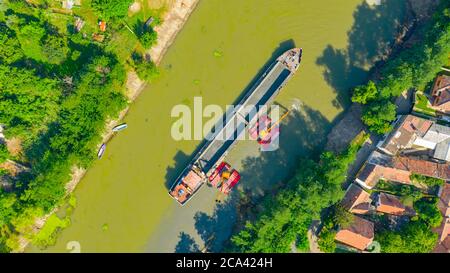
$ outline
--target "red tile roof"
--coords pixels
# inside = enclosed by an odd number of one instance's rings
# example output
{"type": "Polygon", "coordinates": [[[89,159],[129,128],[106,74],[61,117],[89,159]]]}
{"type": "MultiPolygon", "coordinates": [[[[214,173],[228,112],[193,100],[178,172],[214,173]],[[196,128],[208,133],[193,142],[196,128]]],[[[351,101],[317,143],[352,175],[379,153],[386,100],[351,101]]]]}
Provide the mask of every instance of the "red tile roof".
{"type": "Polygon", "coordinates": [[[377,211],[379,212],[396,215],[403,215],[405,211],[405,207],[396,196],[389,194],[384,193],[380,193],[378,197],[377,207],[377,211]]]}
{"type": "Polygon", "coordinates": [[[446,75],[441,75],[436,78],[436,79],[433,86],[431,94],[432,96],[432,104],[433,106],[437,106],[442,112],[446,112],[450,111],[450,77],[446,75]]]}
{"type": "Polygon", "coordinates": [[[417,135],[421,136],[426,133],[433,123],[431,121],[418,117],[410,115],[402,116],[395,127],[380,147],[384,151],[393,155],[397,154],[400,149],[410,146],[414,140],[417,136],[417,135]]]}
{"type": "Polygon", "coordinates": [[[107,31],[106,30],[106,22],[104,21],[100,21],[99,24],[99,29],[103,32],[107,31]]]}
{"type": "Polygon", "coordinates": [[[433,253],[450,253],[450,236],[447,236],[444,240],[437,245],[433,251],[433,253]]]}
{"type": "Polygon", "coordinates": [[[381,179],[398,182],[406,184],[411,184],[410,175],[412,174],[408,171],[369,163],[367,163],[359,173],[357,178],[369,188],[374,187],[378,182],[381,179]]]}
{"type": "Polygon", "coordinates": [[[341,202],[342,206],[344,207],[352,213],[363,214],[367,213],[369,211],[370,201],[371,203],[370,194],[365,191],[361,188],[355,184],[352,183],[348,188],[345,195],[343,200],[341,202]]]}
{"type": "Polygon", "coordinates": [[[412,173],[424,175],[426,176],[438,178],[446,180],[450,180],[450,163],[440,163],[434,162],[412,157],[401,156],[394,159],[392,167],[396,169],[408,171],[412,173]]]}
{"type": "Polygon", "coordinates": [[[446,217],[450,217],[450,183],[446,183],[442,186],[441,190],[441,194],[440,192],[438,206],[442,214],[446,217]]]}
{"type": "Polygon", "coordinates": [[[340,229],[337,233],[335,239],[336,240],[346,245],[353,247],[357,249],[362,250],[366,249],[372,242],[374,237],[374,224],[369,221],[357,216],[354,216],[354,221],[349,227],[340,229]]]}
{"type": "Polygon", "coordinates": [[[371,188],[377,184],[380,179],[398,182],[406,184],[411,184],[410,175],[413,174],[419,174],[431,177],[439,178],[445,180],[450,180],[450,163],[440,163],[407,156],[397,156],[392,158],[389,161],[377,163],[366,163],[359,173],[358,172],[357,180],[364,184],[369,188],[371,188]]]}

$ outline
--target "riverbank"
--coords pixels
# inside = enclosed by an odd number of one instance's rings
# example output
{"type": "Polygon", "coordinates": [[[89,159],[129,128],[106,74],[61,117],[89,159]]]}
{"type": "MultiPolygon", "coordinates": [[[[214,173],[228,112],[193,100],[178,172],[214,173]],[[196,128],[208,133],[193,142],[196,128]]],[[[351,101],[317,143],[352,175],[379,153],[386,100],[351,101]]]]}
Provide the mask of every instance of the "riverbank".
{"type": "MultiPolygon", "coordinates": [[[[96,162],[76,188],[77,207],[73,212],[71,225],[59,234],[56,244],[42,251],[49,252],[67,252],[66,245],[74,240],[80,243],[82,252],[182,252],[187,250],[193,240],[201,248],[206,244],[211,252],[220,251],[222,243],[228,242],[236,219],[235,213],[248,208],[228,202],[219,205],[215,202],[216,190],[205,186],[188,205],[181,208],[167,194],[167,187],[181,172],[198,146],[200,141],[175,141],[170,134],[174,119],[170,114],[174,106],[181,104],[192,107],[193,97],[202,96],[205,104],[217,104],[222,107],[232,103],[241,95],[270,60],[285,50],[297,46],[303,47],[305,54],[301,69],[277,97],[276,102],[288,108],[296,99],[303,103],[303,110],[283,123],[279,151],[259,153],[256,142],[240,142],[227,157],[227,162],[240,171],[242,178],[239,188],[243,189],[243,197],[260,196],[291,175],[298,163],[298,157],[315,157],[336,116],[344,110],[339,106],[347,86],[353,86],[365,81],[365,74],[357,73],[347,77],[347,69],[342,73],[340,51],[355,41],[371,47],[374,35],[370,26],[394,26],[393,19],[402,18],[403,5],[389,6],[388,12],[370,9],[359,0],[341,1],[328,5],[315,1],[287,1],[229,0],[202,1],[161,62],[161,77],[152,83],[149,89],[142,92],[125,118],[129,128],[110,141],[103,159],[96,162]],[[346,34],[350,31],[355,34],[350,39],[346,34]],[[220,58],[215,52],[221,52],[220,58]]],[[[380,33],[374,37],[393,37],[380,33]]],[[[358,48],[357,53],[366,52],[365,48],[358,48]]],[[[43,250],[30,247],[29,252],[43,250]]],[[[236,190],[236,198],[241,197],[236,190]]]]}
{"type": "MultiPolygon", "coordinates": [[[[174,3],[164,15],[163,23],[154,29],[158,34],[158,39],[156,45],[148,51],[153,61],[158,64],[175,39],[177,34],[181,31],[184,25],[198,4],[199,0],[181,0],[174,3]]],[[[117,119],[107,121],[104,132],[102,136],[102,142],[97,146],[100,147],[103,143],[107,143],[114,135],[112,128],[119,124],[127,114],[131,105],[134,101],[146,87],[147,83],[138,78],[134,71],[129,71],[127,76],[126,89],[126,96],[128,100],[128,106],[120,112],[117,119]]],[[[65,186],[66,192],[66,196],[70,195],[75,189],[85,175],[88,170],[73,165],[70,181],[65,186]]],[[[33,233],[37,233],[43,227],[50,216],[58,210],[57,207],[48,214],[35,220],[33,227],[32,226],[33,233]]],[[[22,236],[19,240],[19,246],[16,252],[23,252],[30,243],[28,239],[22,236]]]]}
{"type": "MultiPolygon", "coordinates": [[[[435,1],[426,0],[428,1],[409,0],[408,5],[409,13],[414,16],[400,27],[401,30],[395,38],[395,42],[386,52],[375,65],[370,77],[372,80],[376,80],[379,75],[379,70],[388,59],[391,58],[400,52],[404,48],[408,48],[421,40],[421,34],[414,31],[418,25],[422,25],[429,19],[437,5],[435,1]]],[[[354,137],[366,128],[361,120],[362,108],[360,104],[354,103],[341,117],[328,136],[328,140],[326,146],[326,150],[337,152],[344,150],[354,137]]],[[[401,115],[405,106],[398,108],[401,115]]],[[[411,107],[408,104],[406,108],[411,107]]]]}

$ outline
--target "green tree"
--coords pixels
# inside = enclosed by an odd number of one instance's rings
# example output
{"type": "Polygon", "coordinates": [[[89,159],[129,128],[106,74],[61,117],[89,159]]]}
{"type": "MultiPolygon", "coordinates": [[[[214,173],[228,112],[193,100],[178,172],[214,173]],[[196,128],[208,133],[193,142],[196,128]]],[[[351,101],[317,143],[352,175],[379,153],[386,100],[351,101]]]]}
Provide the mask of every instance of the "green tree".
{"type": "Polygon", "coordinates": [[[348,212],[342,205],[338,204],[333,207],[332,218],[332,220],[335,226],[337,226],[341,228],[346,228],[352,224],[354,220],[354,215],[348,212]]]}
{"type": "Polygon", "coordinates": [[[378,96],[378,91],[376,86],[374,82],[373,81],[369,81],[367,85],[365,85],[359,86],[355,88],[351,99],[353,101],[351,102],[356,102],[361,104],[365,104],[374,99],[378,96]]]}
{"type": "Polygon", "coordinates": [[[18,26],[16,30],[18,39],[19,39],[22,49],[25,55],[30,58],[41,61],[45,61],[45,59],[42,55],[41,40],[44,36],[47,30],[44,27],[41,22],[35,21],[28,21],[18,26]]]}
{"type": "Polygon", "coordinates": [[[362,121],[368,126],[371,131],[379,134],[383,134],[391,130],[391,122],[395,120],[396,116],[396,106],[392,102],[388,101],[376,101],[369,104],[367,106],[364,110],[362,116],[362,121]]]}
{"type": "Polygon", "coordinates": [[[152,46],[156,44],[157,40],[158,37],[157,32],[152,29],[150,29],[150,30],[143,33],[139,38],[143,47],[147,49],[151,48],[152,46]]]}
{"type": "Polygon", "coordinates": [[[439,186],[444,184],[445,182],[444,180],[436,178],[424,176],[425,175],[416,174],[412,174],[410,177],[411,180],[416,183],[422,183],[428,186],[439,186]]]}
{"type": "Polygon", "coordinates": [[[14,204],[16,203],[17,199],[15,194],[13,193],[7,193],[0,189],[0,227],[1,227],[9,223],[10,219],[16,215],[16,211],[14,209],[14,204]]]}
{"type": "Polygon", "coordinates": [[[23,57],[23,53],[18,40],[15,34],[15,32],[10,29],[4,23],[0,23],[0,63],[4,63],[9,64],[15,62],[23,57]]]}
{"type": "Polygon", "coordinates": [[[141,79],[147,81],[151,81],[155,79],[160,75],[159,70],[156,65],[152,62],[143,60],[143,61],[136,63],[135,68],[136,72],[141,79]]]}
{"type": "Polygon", "coordinates": [[[10,155],[6,145],[4,144],[6,143],[0,143],[0,163],[2,163],[6,161],[9,157],[10,155]]]}
{"type": "Polygon", "coordinates": [[[442,215],[440,211],[437,206],[438,199],[436,198],[422,198],[414,203],[414,208],[418,214],[419,218],[420,219],[424,222],[431,227],[438,227],[440,226],[443,219],[442,215]]]}
{"type": "Polygon", "coordinates": [[[326,229],[326,230],[321,231],[318,241],[318,243],[320,250],[326,253],[334,253],[336,249],[336,243],[335,241],[336,233],[335,231],[331,231],[326,229]]]}
{"type": "Polygon", "coordinates": [[[105,20],[114,19],[119,19],[123,18],[127,15],[129,7],[134,0],[92,0],[91,3],[92,8],[95,10],[98,16],[105,20]]]}
{"type": "Polygon", "coordinates": [[[5,124],[8,129],[4,132],[11,135],[24,135],[39,129],[49,121],[55,118],[58,110],[58,102],[61,91],[54,80],[43,78],[36,76],[33,70],[12,67],[0,65],[0,94],[0,123],[5,124]]]}
{"type": "Polygon", "coordinates": [[[67,44],[67,40],[65,37],[57,35],[51,35],[47,34],[42,40],[41,44],[43,55],[45,56],[49,63],[55,64],[59,64],[63,62],[66,58],[69,51],[67,44]]]}
{"type": "Polygon", "coordinates": [[[392,231],[388,230],[376,234],[376,240],[380,243],[382,252],[389,253],[430,253],[438,241],[438,235],[432,232],[425,223],[419,220],[420,221],[412,221],[408,223],[399,231],[392,231]]]}

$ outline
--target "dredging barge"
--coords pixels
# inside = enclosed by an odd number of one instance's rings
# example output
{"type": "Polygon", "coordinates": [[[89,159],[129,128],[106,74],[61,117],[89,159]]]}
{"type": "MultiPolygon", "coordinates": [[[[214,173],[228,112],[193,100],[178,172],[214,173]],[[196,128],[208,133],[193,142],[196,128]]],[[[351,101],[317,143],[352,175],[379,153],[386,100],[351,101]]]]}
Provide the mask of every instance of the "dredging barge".
{"type": "Polygon", "coordinates": [[[249,106],[256,106],[256,109],[262,109],[263,106],[267,106],[271,103],[288,81],[298,69],[300,65],[302,56],[302,48],[294,48],[287,51],[277,58],[268,68],[237,104],[232,113],[228,113],[227,117],[231,116],[233,118],[222,119],[224,126],[212,134],[196,154],[188,165],[182,172],[171,187],[169,193],[179,204],[184,205],[198,192],[202,185],[209,181],[216,187],[217,181],[223,177],[227,179],[221,183],[221,191],[227,194],[237,183],[240,178],[238,171],[233,170],[225,175],[224,170],[230,169],[228,164],[222,162],[228,152],[233,146],[241,134],[244,133],[249,125],[256,122],[254,117],[259,115],[252,114],[248,112],[249,106]]]}

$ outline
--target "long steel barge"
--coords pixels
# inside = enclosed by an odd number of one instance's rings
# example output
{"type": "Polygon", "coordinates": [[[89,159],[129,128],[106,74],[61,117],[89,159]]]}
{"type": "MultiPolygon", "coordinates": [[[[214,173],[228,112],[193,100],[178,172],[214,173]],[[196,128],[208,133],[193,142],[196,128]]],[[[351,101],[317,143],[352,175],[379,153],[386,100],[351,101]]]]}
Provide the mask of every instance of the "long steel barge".
{"type": "Polygon", "coordinates": [[[293,48],[284,53],[276,59],[256,82],[247,92],[234,108],[231,113],[227,113],[221,121],[223,125],[217,130],[210,135],[188,165],[181,173],[175,181],[169,191],[169,194],[182,205],[189,201],[208,180],[208,178],[222,161],[239,138],[245,131],[255,115],[249,112],[253,105],[258,109],[262,109],[262,106],[268,106],[299,68],[302,56],[302,48],[293,48]]]}

